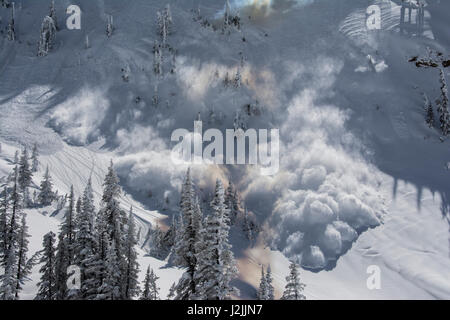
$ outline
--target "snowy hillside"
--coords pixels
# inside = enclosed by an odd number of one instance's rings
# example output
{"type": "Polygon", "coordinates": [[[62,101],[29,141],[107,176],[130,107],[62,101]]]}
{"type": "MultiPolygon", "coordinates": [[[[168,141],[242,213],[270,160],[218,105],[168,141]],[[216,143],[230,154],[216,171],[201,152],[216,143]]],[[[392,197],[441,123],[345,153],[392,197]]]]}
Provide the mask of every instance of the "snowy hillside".
{"type": "MultiPolygon", "coordinates": [[[[166,298],[173,283],[185,279],[189,269],[174,257],[178,246],[160,248],[155,244],[159,232],[167,234],[179,217],[187,168],[191,168],[195,194],[200,198],[192,207],[204,214],[203,226],[213,225],[216,209],[210,202],[218,199],[215,181],[220,178],[225,188],[232,182],[240,199],[230,231],[230,241],[238,269],[237,277],[230,283],[241,291],[230,294],[235,299],[256,299],[262,266],[271,268],[276,299],[283,296],[291,260],[299,264],[300,279],[306,286],[303,293],[307,299],[450,299],[450,144],[442,129],[442,79],[449,81],[450,32],[448,15],[450,3],[434,0],[424,1],[423,17],[415,8],[411,15],[412,22],[424,20],[420,27],[402,24],[402,1],[360,0],[213,0],[128,1],[110,0],[55,0],[58,31],[47,53],[39,44],[44,19],[50,12],[51,1],[22,0],[14,3],[14,40],[9,40],[8,28],[13,7],[0,0],[0,59],[0,190],[11,188],[15,153],[38,146],[40,165],[29,186],[30,197],[39,187],[48,166],[55,190],[64,197],[73,188],[76,199],[82,196],[90,178],[96,210],[106,205],[102,200],[103,186],[111,159],[120,181],[120,209],[127,213],[132,206],[138,239],[139,281],[143,284],[148,265],[157,273],[161,299],[166,298]],[[279,129],[279,171],[273,175],[262,175],[258,165],[175,164],[171,158],[173,130],[184,128],[193,132],[195,120],[201,120],[206,129],[279,129]],[[72,4],[81,8],[81,30],[68,30],[66,9],[72,4]],[[368,283],[374,266],[380,275],[381,287],[369,289],[368,283]],[[419,69],[416,59],[428,59],[429,49],[437,66],[419,69]],[[424,95],[431,104],[435,127],[427,125],[424,95]],[[161,25],[161,15],[169,3],[172,23],[161,25]],[[380,20],[369,20],[379,10],[380,20]],[[230,23],[223,27],[228,14],[230,23]]],[[[57,236],[68,204],[60,209],[56,200],[50,205],[31,205],[25,208],[29,230],[29,256],[42,249],[43,236],[52,230],[57,236]]],[[[35,266],[19,298],[32,299],[37,295],[41,264],[35,266]]]]}

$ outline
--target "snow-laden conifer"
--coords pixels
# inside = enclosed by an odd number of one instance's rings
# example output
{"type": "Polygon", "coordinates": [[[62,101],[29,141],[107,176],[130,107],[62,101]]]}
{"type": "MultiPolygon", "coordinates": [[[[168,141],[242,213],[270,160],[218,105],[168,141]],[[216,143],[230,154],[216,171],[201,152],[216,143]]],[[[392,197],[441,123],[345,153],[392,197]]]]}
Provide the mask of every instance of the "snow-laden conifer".
{"type": "Polygon", "coordinates": [[[36,297],[37,300],[56,300],[56,275],[55,271],[56,257],[56,236],[52,231],[44,235],[43,242],[43,249],[41,252],[41,257],[39,261],[42,265],[39,271],[41,275],[40,280],[38,283],[38,293],[36,297]]]}
{"type": "Polygon", "coordinates": [[[298,271],[298,267],[296,263],[292,262],[289,267],[290,273],[288,277],[286,277],[287,285],[286,283],[285,289],[283,295],[281,299],[284,300],[305,300],[306,298],[303,293],[306,284],[301,283],[298,271]]]}

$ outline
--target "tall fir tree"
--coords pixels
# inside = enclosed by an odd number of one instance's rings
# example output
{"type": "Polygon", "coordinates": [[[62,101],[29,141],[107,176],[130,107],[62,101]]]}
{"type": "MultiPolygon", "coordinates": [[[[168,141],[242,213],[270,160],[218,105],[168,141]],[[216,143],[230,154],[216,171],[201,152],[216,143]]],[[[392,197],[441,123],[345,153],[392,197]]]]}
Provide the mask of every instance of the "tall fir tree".
{"type": "Polygon", "coordinates": [[[156,282],[159,279],[154,272],[149,266],[147,269],[146,276],[144,282],[144,286],[142,294],[140,300],[160,300],[159,293],[159,289],[156,282]]]}
{"type": "Polygon", "coordinates": [[[58,236],[58,242],[55,260],[55,276],[56,281],[55,285],[56,297],[57,300],[65,300],[67,297],[67,270],[69,266],[68,259],[67,241],[65,236],[63,232],[60,232],[58,236]]]}
{"type": "Polygon", "coordinates": [[[443,68],[440,68],[440,80],[441,88],[440,86],[441,92],[441,98],[439,102],[438,111],[440,115],[440,127],[444,136],[448,135],[450,131],[450,116],[448,108],[448,104],[449,100],[448,95],[448,89],[443,68]]]}
{"type": "Polygon", "coordinates": [[[6,185],[1,195],[0,206],[0,263],[5,260],[6,256],[5,255],[7,251],[8,239],[8,229],[9,211],[8,213],[9,208],[9,204],[8,191],[6,185]]]}
{"type": "Polygon", "coordinates": [[[105,264],[105,275],[97,297],[98,300],[121,300],[123,296],[121,290],[122,292],[122,272],[120,264],[120,258],[117,250],[114,241],[111,241],[108,246],[105,264]]]}
{"type": "Polygon", "coordinates": [[[5,261],[4,266],[4,270],[3,275],[0,276],[0,282],[1,280],[0,289],[0,296],[1,300],[16,300],[16,284],[17,280],[16,277],[17,271],[17,267],[16,246],[15,248],[16,243],[14,242],[9,248],[5,261]]]}
{"type": "Polygon", "coordinates": [[[221,181],[217,179],[214,198],[211,203],[212,213],[207,217],[205,225],[205,250],[199,253],[198,258],[199,264],[197,277],[199,278],[197,294],[201,299],[212,300],[221,300],[230,299],[232,294],[238,292],[230,283],[237,275],[237,268],[228,238],[229,234],[229,226],[226,221],[227,211],[224,201],[224,190],[221,181]]]}
{"type": "Polygon", "coordinates": [[[200,208],[196,199],[194,187],[190,174],[190,170],[188,170],[182,187],[181,196],[180,207],[182,219],[182,223],[178,227],[177,236],[177,240],[175,244],[175,263],[187,269],[177,286],[177,300],[187,300],[196,297],[197,283],[196,271],[198,267],[197,262],[198,245],[201,241],[202,217],[200,208]]]}
{"type": "Polygon", "coordinates": [[[56,300],[56,288],[55,290],[56,280],[55,266],[56,260],[56,236],[52,231],[44,235],[43,242],[43,249],[41,252],[41,257],[39,261],[42,265],[39,271],[41,273],[41,277],[38,286],[38,293],[36,297],[37,300],[56,300]]]}
{"type": "Polygon", "coordinates": [[[11,17],[10,21],[7,26],[7,37],[9,41],[14,41],[16,40],[15,21],[15,9],[13,4],[11,11],[11,17]]]}
{"type": "Polygon", "coordinates": [[[260,300],[267,300],[267,281],[266,276],[264,270],[264,266],[262,266],[261,269],[261,275],[260,282],[257,294],[257,299],[260,300]]]}
{"type": "Polygon", "coordinates": [[[79,199],[79,205],[77,205],[77,214],[76,231],[74,247],[74,263],[80,267],[80,277],[81,287],[77,298],[84,299],[94,299],[97,293],[97,289],[100,285],[98,278],[100,271],[98,267],[100,263],[97,258],[97,238],[96,231],[94,227],[94,218],[95,212],[94,199],[91,181],[91,179],[89,179],[82,196],[81,200],[79,199]]]}
{"type": "Polygon", "coordinates": [[[40,185],[38,197],[38,201],[41,205],[46,206],[50,206],[55,198],[55,195],[52,189],[53,185],[52,186],[51,175],[50,177],[48,166],[47,166],[44,178],[41,182],[40,185]]]}
{"type": "Polygon", "coordinates": [[[226,190],[225,195],[225,201],[226,207],[228,211],[228,216],[229,224],[232,225],[235,223],[237,217],[241,211],[240,206],[239,196],[232,183],[230,183],[226,190]]]}
{"type": "MultiPolygon", "coordinates": [[[[126,246],[125,230],[127,222],[127,215],[120,207],[119,197],[121,192],[119,184],[119,180],[115,172],[112,161],[111,162],[103,184],[102,207],[98,214],[99,222],[99,239],[100,237],[99,244],[102,255],[105,254],[105,243],[109,247],[111,247],[111,242],[116,252],[115,259],[117,259],[118,269],[121,281],[120,292],[122,298],[125,299],[126,296],[124,283],[126,282],[126,259],[124,254],[126,246]]],[[[102,278],[104,282],[108,276],[107,272],[102,278]]],[[[105,273],[109,267],[105,264],[105,273]]],[[[105,257],[101,257],[105,262],[105,257]]],[[[109,253],[110,258],[113,256],[109,253]]]]}
{"type": "Polygon", "coordinates": [[[32,172],[37,172],[39,168],[39,159],[38,161],[39,153],[38,148],[36,142],[33,146],[31,160],[32,158],[32,163],[31,168],[32,172]]]}
{"type": "Polygon", "coordinates": [[[298,271],[298,267],[296,263],[292,262],[289,267],[290,271],[289,275],[286,279],[287,283],[285,287],[285,290],[281,299],[284,300],[305,300],[306,298],[303,293],[302,293],[305,287],[305,284],[301,283],[298,271]]]}
{"type": "Polygon", "coordinates": [[[9,220],[8,220],[6,225],[5,232],[6,232],[4,241],[5,247],[4,257],[7,258],[1,263],[6,264],[8,259],[10,258],[10,252],[13,251],[16,256],[16,252],[14,250],[18,248],[19,235],[18,231],[20,227],[19,224],[21,212],[21,198],[19,193],[18,180],[18,171],[17,166],[13,172],[13,187],[10,196],[11,213],[8,216],[9,220]]]}
{"type": "Polygon", "coordinates": [[[64,219],[60,227],[62,235],[65,241],[65,245],[67,253],[67,257],[66,258],[68,265],[72,265],[74,258],[74,249],[76,230],[75,217],[76,219],[75,210],[75,199],[74,190],[72,184],[68,198],[69,202],[68,206],[65,212],[64,219]]]}
{"type": "Polygon", "coordinates": [[[43,21],[41,26],[39,43],[38,44],[38,51],[37,55],[42,57],[48,55],[48,54],[52,48],[53,48],[56,36],[56,26],[54,21],[50,16],[46,16],[43,21]]]}
{"type": "Polygon", "coordinates": [[[269,300],[274,300],[274,293],[273,280],[272,273],[270,265],[269,265],[267,269],[266,276],[266,299],[269,300]]]}
{"type": "Polygon", "coordinates": [[[23,212],[21,222],[18,232],[17,257],[16,283],[15,296],[17,300],[19,297],[19,293],[22,289],[25,282],[30,280],[29,276],[35,263],[35,256],[28,258],[28,249],[29,241],[28,239],[30,236],[28,232],[28,227],[26,223],[26,216],[23,212]]]}
{"type": "Polygon", "coordinates": [[[33,175],[31,169],[30,170],[29,158],[28,154],[27,147],[24,147],[19,161],[18,174],[18,183],[21,191],[23,195],[23,200],[25,205],[26,204],[28,200],[28,189],[31,184],[33,175]]]}
{"type": "Polygon", "coordinates": [[[139,265],[137,261],[137,257],[136,246],[138,242],[136,236],[137,236],[136,231],[133,212],[131,207],[128,219],[128,223],[126,232],[125,245],[125,254],[126,266],[124,276],[124,287],[125,299],[132,299],[138,295],[139,291],[139,282],[138,278],[139,274],[139,265]]]}

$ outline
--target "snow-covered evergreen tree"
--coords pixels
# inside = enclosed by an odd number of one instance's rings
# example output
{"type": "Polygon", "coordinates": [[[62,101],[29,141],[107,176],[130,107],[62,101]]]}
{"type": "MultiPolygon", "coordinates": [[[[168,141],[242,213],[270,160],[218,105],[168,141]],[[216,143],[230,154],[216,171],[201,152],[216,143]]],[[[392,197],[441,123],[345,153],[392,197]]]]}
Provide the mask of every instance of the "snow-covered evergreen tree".
{"type": "Polygon", "coordinates": [[[448,89],[443,68],[440,68],[440,72],[441,94],[441,98],[439,102],[438,111],[440,115],[440,127],[444,136],[448,135],[450,131],[450,116],[448,108],[448,104],[449,100],[448,95],[448,89]]]}
{"type": "Polygon", "coordinates": [[[32,159],[32,163],[31,168],[32,172],[37,172],[39,168],[39,159],[38,161],[39,153],[38,148],[36,142],[33,147],[31,159],[32,159]]]}
{"type": "Polygon", "coordinates": [[[157,226],[156,225],[155,229],[151,230],[150,243],[150,254],[155,257],[157,258],[161,258],[161,259],[167,254],[166,249],[163,242],[164,238],[164,232],[157,226]]]}
{"type": "Polygon", "coordinates": [[[56,36],[56,28],[54,20],[50,17],[46,16],[43,21],[40,32],[40,39],[38,45],[38,56],[46,56],[52,48],[54,44],[56,36]]]}
{"type": "Polygon", "coordinates": [[[116,249],[119,251],[123,248],[122,232],[124,231],[124,223],[127,219],[126,213],[120,208],[120,203],[118,199],[121,192],[119,184],[119,180],[114,170],[112,160],[103,184],[102,206],[101,210],[106,219],[106,231],[110,241],[114,241],[116,249]]]}
{"type": "Polygon", "coordinates": [[[269,265],[267,269],[266,276],[266,300],[274,300],[274,293],[273,280],[272,273],[270,265],[269,265]]]}
{"type": "Polygon", "coordinates": [[[261,275],[260,282],[257,294],[257,299],[260,300],[267,300],[267,282],[266,276],[264,270],[264,266],[262,266],[261,269],[261,275]]]}
{"type": "Polygon", "coordinates": [[[100,263],[96,254],[98,238],[94,226],[94,220],[95,210],[91,179],[89,179],[88,183],[83,193],[82,200],[80,201],[79,212],[77,215],[77,229],[74,247],[74,256],[75,262],[80,268],[81,287],[80,289],[79,298],[84,299],[93,299],[96,297],[97,291],[100,285],[98,278],[101,271],[98,267],[100,263]]]}
{"type": "Polygon", "coordinates": [[[94,233],[96,237],[97,247],[96,253],[91,262],[91,267],[90,265],[91,273],[91,282],[98,283],[97,288],[99,288],[105,277],[105,264],[107,252],[108,244],[107,226],[106,217],[103,210],[100,210],[96,216],[94,227],[95,232],[94,233]]]}
{"type": "Polygon", "coordinates": [[[17,272],[17,267],[16,246],[15,248],[16,243],[15,242],[10,246],[5,260],[4,269],[4,273],[0,277],[1,284],[0,285],[0,296],[1,300],[16,300],[16,286],[17,280],[16,276],[17,272]]]}
{"type": "Polygon", "coordinates": [[[64,233],[60,232],[58,236],[58,242],[55,260],[56,260],[55,265],[55,276],[56,281],[55,285],[56,297],[57,300],[62,300],[66,299],[67,295],[67,270],[70,264],[68,262],[68,258],[67,241],[64,233]]]}
{"type": "Polygon", "coordinates": [[[177,259],[175,263],[181,266],[189,266],[193,259],[195,259],[194,254],[195,250],[194,247],[196,240],[196,231],[193,225],[194,203],[194,187],[191,178],[189,169],[186,174],[185,180],[182,187],[181,194],[180,208],[182,220],[182,226],[180,226],[179,233],[180,236],[176,245],[176,253],[177,259]]]}
{"type": "MultiPolygon", "coordinates": [[[[6,271],[6,266],[11,260],[10,254],[13,249],[13,253],[16,257],[17,253],[18,252],[14,251],[18,249],[19,237],[19,230],[20,226],[19,224],[21,212],[21,198],[19,192],[18,181],[18,171],[17,166],[13,172],[13,179],[14,183],[10,194],[10,198],[3,201],[2,208],[6,210],[5,217],[6,221],[6,225],[4,228],[3,243],[4,249],[1,257],[2,259],[2,266],[4,266],[6,271]],[[8,213],[8,200],[12,210],[8,213]]],[[[7,190],[5,187],[5,193],[7,190]]]]}
{"type": "Polygon", "coordinates": [[[206,218],[205,227],[205,236],[204,241],[205,245],[205,249],[198,253],[198,257],[197,280],[198,278],[197,291],[197,296],[202,299],[213,300],[220,300],[229,299],[232,293],[237,293],[237,289],[231,286],[230,282],[237,276],[237,268],[228,238],[230,227],[226,221],[227,211],[224,199],[224,189],[222,183],[218,180],[216,184],[214,199],[211,201],[212,214],[206,218]]]}
{"type": "Polygon", "coordinates": [[[234,86],[235,88],[239,88],[241,87],[242,79],[241,73],[239,69],[238,69],[235,76],[234,80],[233,84],[234,82],[234,86]]]}
{"type": "Polygon", "coordinates": [[[240,214],[241,210],[239,196],[232,183],[230,183],[225,193],[225,204],[228,211],[228,216],[229,224],[233,226],[235,222],[238,215],[240,214]]]}
{"type": "Polygon", "coordinates": [[[76,218],[77,216],[76,220],[78,221],[78,218],[81,212],[82,206],[82,198],[80,197],[78,197],[75,207],[76,208],[75,212],[76,210],[76,218]]]}
{"type": "MultiPolygon", "coordinates": [[[[17,230],[20,228],[18,223],[21,212],[21,200],[18,188],[18,184],[17,180],[18,172],[17,165],[13,172],[13,176],[14,182],[9,201],[11,206],[11,211],[9,214],[6,210],[6,220],[7,220],[5,229],[4,242],[5,249],[4,250],[3,256],[5,259],[2,264],[6,263],[6,259],[8,259],[10,251],[12,247],[17,248],[18,235],[17,230]]],[[[6,199],[6,203],[7,204],[3,203],[4,208],[8,211],[8,199],[6,199]]],[[[5,193],[7,190],[5,187],[5,193]]]]}
{"type": "Polygon", "coordinates": [[[126,233],[125,244],[125,252],[126,266],[124,276],[124,287],[125,299],[132,299],[138,295],[139,291],[139,282],[138,278],[139,274],[139,265],[137,261],[137,253],[135,247],[137,245],[136,230],[132,208],[131,208],[129,213],[126,233]]]}
{"type": "Polygon", "coordinates": [[[16,282],[16,288],[15,295],[17,300],[19,297],[19,293],[22,289],[25,282],[29,280],[29,276],[33,267],[35,263],[35,257],[28,258],[28,250],[29,241],[28,239],[30,236],[28,232],[28,227],[26,223],[26,216],[23,212],[20,226],[18,232],[17,257],[16,282]]]}
{"type": "Polygon", "coordinates": [[[140,300],[160,300],[159,293],[159,287],[157,287],[157,285],[156,281],[159,279],[154,272],[149,266],[147,269],[146,276],[144,282],[144,286],[142,294],[140,300]]]}
{"type": "Polygon", "coordinates": [[[287,283],[285,287],[285,290],[281,299],[284,300],[305,300],[306,298],[302,293],[305,287],[305,284],[301,283],[298,271],[298,267],[296,263],[292,262],[291,263],[289,267],[290,271],[289,275],[286,279],[287,283]]]}
{"type": "Polygon", "coordinates": [[[38,201],[41,205],[46,206],[51,205],[51,204],[55,198],[55,195],[52,189],[52,185],[51,178],[49,174],[49,170],[47,166],[44,178],[41,182],[38,197],[38,201]]]}
{"type": "Polygon", "coordinates": [[[97,296],[97,300],[122,300],[122,272],[120,262],[120,258],[118,255],[118,250],[116,249],[115,242],[112,240],[108,246],[105,264],[105,276],[102,284],[99,289],[99,293],[97,296]]]}
{"type": "Polygon", "coordinates": [[[61,225],[61,232],[66,242],[67,257],[66,258],[68,265],[73,264],[74,258],[74,251],[76,230],[75,219],[76,218],[75,211],[75,197],[73,188],[73,184],[70,189],[69,198],[68,196],[69,203],[64,216],[64,219],[61,225]]]}
{"type": "MultiPolygon", "coordinates": [[[[125,297],[124,286],[123,287],[125,272],[126,260],[124,254],[126,245],[125,242],[125,229],[127,222],[127,215],[120,207],[119,197],[121,192],[119,184],[119,180],[114,170],[112,160],[103,184],[102,207],[98,214],[100,231],[99,229],[99,241],[100,257],[104,260],[109,258],[104,256],[106,246],[111,247],[111,242],[116,251],[116,255],[113,258],[118,260],[118,272],[120,273],[121,281],[120,293],[123,299],[125,297]]],[[[108,276],[107,273],[103,278],[104,282],[108,276]]],[[[106,266],[105,273],[108,267],[106,266]]]]}
{"type": "Polygon", "coordinates": [[[7,37],[9,41],[14,41],[16,40],[15,21],[15,10],[14,6],[12,6],[11,13],[11,18],[8,24],[7,29],[7,37]]]}
{"type": "Polygon", "coordinates": [[[56,257],[56,250],[55,246],[56,242],[56,236],[52,231],[44,235],[43,242],[43,249],[41,252],[41,257],[39,261],[42,265],[39,271],[41,274],[40,282],[38,284],[38,293],[36,297],[37,300],[56,300],[56,291],[55,287],[56,283],[56,275],[55,271],[56,257]]]}
{"type": "Polygon", "coordinates": [[[168,300],[172,300],[175,296],[176,292],[176,283],[174,282],[170,288],[169,291],[167,298],[168,300]]]}
{"type": "Polygon", "coordinates": [[[32,173],[30,167],[29,161],[28,152],[26,147],[24,147],[19,161],[18,174],[18,182],[20,189],[23,193],[24,197],[24,202],[26,202],[27,199],[25,197],[27,197],[27,190],[31,183],[33,174],[32,173]]]}
{"type": "Polygon", "coordinates": [[[182,224],[178,225],[177,240],[175,244],[175,263],[179,265],[188,268],[178,284],[176,300],[187,300],[197,296],[197,280],[196,271],[198,267],[197,262],[198,244],[203,241],[201,237],[202,232],[202,214],[195,195],[194,187],[191,178],[189,169],[182,187],[180,206],[182,218],[182,224]]]}
{"type": "Polygon", "coordinates": [[[5,187],[1,195],[0,208],[0,262],[5,261],[7,257],[5,255],[7,251],[8,241],[8,231],[9,211],[8,213],[9,207],[8,189],[5,187]]]}

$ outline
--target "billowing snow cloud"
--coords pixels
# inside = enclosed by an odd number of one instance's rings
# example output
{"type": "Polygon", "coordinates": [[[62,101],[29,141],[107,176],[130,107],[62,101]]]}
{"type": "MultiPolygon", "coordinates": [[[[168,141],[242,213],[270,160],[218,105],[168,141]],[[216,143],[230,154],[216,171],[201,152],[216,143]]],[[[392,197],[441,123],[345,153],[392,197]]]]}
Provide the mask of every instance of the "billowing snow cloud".
{"type": "Polygon", "coordinates": [[[83,145],[89,142],[94,141],[100,137],[100,125],[104,118],[109,106],[109,101],[105,95],[105,93],[98,89],[93,90],[85,88],[72,97],[56,107],[50,119],[50,124],[60,132],[68,140],[72,143],[83,145]]]}
{"type": "Polygon", "coordinates": [[[290,258],[298,260],[305,267],[319,269],[327,267],[348,249],[361,231],[381,224],[383,210],[382,199],[378,190],[379,173],[361,155],[363,149],[357,138],[347,131],[345,125],[350,113],[335,106],[322,103],[323,99],[332,99],[335,94],[331,88],[342,67],[342,63],[338,60],[322,57],[313,64],[302,71],[311,75],[308,85],[292,98],[286,110],[287,114],[281,128],[280,136],[283,142],[280,154],[281,168],[280,173],[274,177],[252,177],[250,173],[245,180],[247,200],[253,205],[257,203],[256,199],[273,198],[275,202],[268,226],[268,230],[273,246],[290,258]]]}

